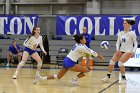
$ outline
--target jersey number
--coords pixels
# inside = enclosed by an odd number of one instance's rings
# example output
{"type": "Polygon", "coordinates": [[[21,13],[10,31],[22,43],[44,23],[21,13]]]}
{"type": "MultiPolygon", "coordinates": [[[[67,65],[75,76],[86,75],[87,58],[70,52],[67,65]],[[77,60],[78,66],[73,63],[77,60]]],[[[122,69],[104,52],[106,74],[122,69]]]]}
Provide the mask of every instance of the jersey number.
{"type": "Polygon", "coordinates": [[[122,38],[122,42],[124,42],[125,44],[126,40],[125,38],[124,38],[122,38]]]}

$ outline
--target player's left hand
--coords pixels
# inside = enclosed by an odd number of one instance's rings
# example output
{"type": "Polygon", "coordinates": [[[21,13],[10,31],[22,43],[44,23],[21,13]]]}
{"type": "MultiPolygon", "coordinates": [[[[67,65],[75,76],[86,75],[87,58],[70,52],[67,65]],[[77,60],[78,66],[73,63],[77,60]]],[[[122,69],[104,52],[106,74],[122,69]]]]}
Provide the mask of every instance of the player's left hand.
{"type": "Polygon", "coordinates": [[[47,53],[48,52],[44,51],[44,54],[47,55],[47,53]]]}

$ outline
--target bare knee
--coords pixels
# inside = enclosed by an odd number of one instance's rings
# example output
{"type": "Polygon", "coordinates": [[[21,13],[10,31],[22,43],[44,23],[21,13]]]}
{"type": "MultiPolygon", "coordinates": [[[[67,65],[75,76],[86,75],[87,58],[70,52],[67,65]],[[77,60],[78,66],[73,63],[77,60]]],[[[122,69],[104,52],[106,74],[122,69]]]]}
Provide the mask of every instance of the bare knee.
{"type": "Polygon", "coordinates": [[[61,79],[63,77],[61,75],[57,75],[57,79],[61,79]]]}
{"type": "Polygon", "coordinates": [[[20,57],[21,57],[21,53],[18,53],[17,56],[20,57]]]}
{"type": "Polygon", "coordinates": [[[38,64],[39,63],[43,61],[40,59],[37,60],[38,64]]]}
{"type": "Polygon", "coordinates": [[[84,72],[85,73],[90,72],[90,69],[87,68],[84,72]]]}

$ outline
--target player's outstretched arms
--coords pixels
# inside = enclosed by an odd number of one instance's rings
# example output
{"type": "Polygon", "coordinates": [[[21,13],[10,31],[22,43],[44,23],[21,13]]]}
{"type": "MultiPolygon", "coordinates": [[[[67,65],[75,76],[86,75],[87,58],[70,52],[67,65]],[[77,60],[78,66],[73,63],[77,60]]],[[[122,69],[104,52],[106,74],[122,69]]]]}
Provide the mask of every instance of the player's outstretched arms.
{"type": "Polygon", "coordinates": [[[99,61],[104,62],[105,60],[105,58],[103,57],[104,56],[98,53],[98,56],[97,57],[99,61]]]}

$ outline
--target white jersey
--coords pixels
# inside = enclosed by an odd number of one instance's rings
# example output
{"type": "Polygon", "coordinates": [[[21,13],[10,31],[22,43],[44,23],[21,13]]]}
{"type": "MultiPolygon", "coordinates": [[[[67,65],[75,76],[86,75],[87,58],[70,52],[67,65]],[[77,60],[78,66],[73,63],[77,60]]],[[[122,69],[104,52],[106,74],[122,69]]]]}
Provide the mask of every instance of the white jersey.
{"type": "Polygon", "coordinates": [[[86,45],[82,44],[77,44],[74,46],[73,47],[70,52],[70,53],[66,56],[72,60],[72,61],[77,62],[78,59],[84,55],[84,53],[90,54],[96,57],[99,55],[94,51],[87,47],[86,45]]]}
{"type": "Polygon", "coordinates": [[[119,50],[123,52],[134,53],[135,53],[138,45],[137,44],[136,35],[134,31],[130,31],[126,33],[125,34],[123,30],[122,33],[121,31],[118,35],[118,37],[116,45],[116,50],[119,50]]]}
{"type": "Polygon", "coordinates": [[[33,36],[31,36],[31,37],[26,39],[23,44],[24,46],[29,48],[32,49],[33,49],[34,44],[37,48],[38,44],[43,52],[45,51],[42,43],[42,36],[40,34],[38,38],[37,38],[33,36]]]}

